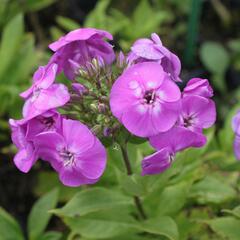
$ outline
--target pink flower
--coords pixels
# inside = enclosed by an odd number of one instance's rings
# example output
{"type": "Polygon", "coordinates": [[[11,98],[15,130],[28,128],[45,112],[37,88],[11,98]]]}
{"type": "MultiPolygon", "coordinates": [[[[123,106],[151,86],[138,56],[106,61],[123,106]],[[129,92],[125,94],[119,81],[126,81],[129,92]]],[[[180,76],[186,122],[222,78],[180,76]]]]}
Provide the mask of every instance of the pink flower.
{"type": "Polygon", "coordinates": [[[213,90],[209,83],[207,79],[195,78],[193,78],[189,80],[186,86],[183,91],[183,95],[185,96],[190,95],[198,95],[207,98],[211,98],[213,95],[213,90]]]}
{"type": "Polygon", "coordinates": [[[113,115],[118,118],[121,123],[132,133],[141,137],[149,137],[168,130],[175,124],[178,118],[178,114],[179,102],[181,95],[179,88],[174,82],[169,79],[169,77],[157,63],[153,62],[144,62],[132,66],[125,71],[114,83],[110,94],[110,105],[113,115]]]}
{"type": "Polygon", "coordinates": [[[140,39],[135,42],[131,48],[131,52],[128,56],[128,60],[129,64],[132,64],[142,62],[151,61],[155,61],[160,64],[165,72],[170,76],[172,80],[177,81],[181,81],[179,77],[181,69],[181,63],[178,57],[167,49],[168,48],[164,47],[159,37],[156,33],[151,34],[151,39],[140,39]]]}
{"type": "Polygon", "coordinates": [[[151,155],[144,158],[142,162],[142,175],[157,174],[162,172],[169,168],[174,160],[176,153],[190,147],[202,147],[206,143],[206,139],[204,135],[192,131],[184,127],[176,126],[168,131],[152,137],[150,138],[150,142],[152,146],[158,150],[157,152],[151,155]]]}
{"type": "Polygon", "coordinates": [[[39,134],[35,140],[35,144],[38,150],[38,154],[41,158],[50,162],[52,166],[59,174],[61,182],[65,185],[75,187],[84,184],[92,184],[98,181],[104,171],[106,164],[106,153],[105,149],[98,139],[93,135],[89,129],[78,121],[63,119],[62,134],[55,132],[47,132],[39,134]]]}
{"type": "Polygon", "coordinates": [[[232,128],[235,134],[234,143],[233,143],[235,158],[236,156],[237,160],[240,160],[240,110],[232,119],[232,128]]]}
{"type": "Polygon", "coordinates": [[[92,28],[82,28],[70,32],[55,42],[49,45],[49,48],[55,52],[49,63],[56,63],[58,66],[58,71],[64,71],[65,75],[70,79],[74,79],[77,73],[78,66],[86,66],[87,63],[91,63],[93,58],[99,59],[98,58],[102,59],[106,64],[110,64],[115,60],[115,55],[111,44],[110,44],[102,39],[106,38],[112,41],[112,35],[105,31],[92,28]]]}
{"type": "Polygon", "coordinates": [[[38,158],[35,147],[33,142],[37,135],[42,132],[47,131],[57,131],[61,132],[61,123],[62,121],[60,116],[57,112],[53,111],[49,111],[41,115],[29,120],[25,119],[17,120],[10,119],[9,122],[12,132],[11,136],[14,143],[18,149],[18,153],[14,156],[14,162],[18,169],[23,172],[28,172],[31,168],[38,158]]]}

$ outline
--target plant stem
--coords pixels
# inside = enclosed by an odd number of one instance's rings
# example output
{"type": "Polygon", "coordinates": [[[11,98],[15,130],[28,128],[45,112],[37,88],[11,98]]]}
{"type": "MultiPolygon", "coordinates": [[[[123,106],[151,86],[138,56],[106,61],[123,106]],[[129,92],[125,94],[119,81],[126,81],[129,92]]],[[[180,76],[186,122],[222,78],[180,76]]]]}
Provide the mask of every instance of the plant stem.
{"type": "MultiPolygon", "coordinates": [[[[124,162],[127,172],[127,173],[129,176],[133,174],[132,169],[130,161],[128,155],[127,148],[127,144],[124,145],[126,146],[120,146],[124,162]]],[[[144,211],[141,200],[138,196],[134,196],[133,199],[134,197],[134,202],[141,218],[142,218],[144,221],[147,217],[144,211]]]]}

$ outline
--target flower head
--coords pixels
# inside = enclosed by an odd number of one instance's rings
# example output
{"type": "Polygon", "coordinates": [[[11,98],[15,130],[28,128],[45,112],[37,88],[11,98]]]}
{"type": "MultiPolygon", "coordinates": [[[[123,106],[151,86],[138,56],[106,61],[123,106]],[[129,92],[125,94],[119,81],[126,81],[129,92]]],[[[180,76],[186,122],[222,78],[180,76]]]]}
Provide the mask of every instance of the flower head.
{"type": "Polygon", "coordinates": [[[125,71],[115,82],[111,90],[110,97],[110,105],[113,115],[118,118],[121,123],[132,133],[141,137],[148,137],[169,130],[175,123],[178,117],[178,112],[179,102],[181,95],[180,91],[177,85],[169,79],[169,77],[157,63],[153,62],[144,62],[132,66],[125,71]]]}
{"type": "Polygon", "coordinates": [[[78,186],[84,184],[91,184],[97,182],[101,175],[102,175],[106,165],[106,152],[103,146],[100,142],[85,125],[81,124],[79,121],[63,119],[62,130],[62,134],[55,132],[45,132],[38,135],[34,142],[36,146],[38,154],[42,159],[49,161],[54,169],[58,172],[62,183],[68,186],[78,186]]]}
{"type": "Polygon", "coordinates": [[[112,41],[112,35],[105,31],[92,28],[82,28],[70,32],[56,41],[49,45],[49,48],[55,52],[54,56],[50,59],[50,63],[57,63],[59,71],[63,70],[66,76],[70,79],[74,79],[77,73],[78,66],[86,66],[87,63],[91,63],[92,59],[95,58],[97,59],[100,58],[107,64],[111,64],[115,59],[115,55],[111,45],[103,39],[106,38],[112,41]]]}
{"type": "Polygon", "coordinates": [[[155,61],[160,64],[165,72],[170,76],[172,80],[177,81],[181,81],[179,77],[181,69],[181,63],[178,57],[167,49],[162,43],[159,37],[156,33],[151,34],[151,39],[140,39],[135,42],[131,48],[131,52],[128,56],[128,60],[129,64],[132,64],[142,62],[151,61],[155,61]]]}

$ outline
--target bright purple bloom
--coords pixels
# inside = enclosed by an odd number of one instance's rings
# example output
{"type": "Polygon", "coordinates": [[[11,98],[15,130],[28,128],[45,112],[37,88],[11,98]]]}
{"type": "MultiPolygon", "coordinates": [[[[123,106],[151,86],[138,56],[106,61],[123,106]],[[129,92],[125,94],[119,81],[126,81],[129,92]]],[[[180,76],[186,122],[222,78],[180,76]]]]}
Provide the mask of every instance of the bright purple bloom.
{"type": "Polygon", "coordinates": [[[177,81],[181,81],[179,77],[181,69],[181,63],[178,57],[167,49],[168,48],[164,47],[159,37],[156,33],[151,34],[151,39],[145,39],[147,38],[137,40],[133,45],[131,48],[131,52],[128,56],[128,60],[129,64],[140,63],[138,62],[154,61],[159,63],[162,67],[165,72],[168,73],[172,80],[177,81]]]}
{"type": "Polygon", "coordinates": [[[211,98],[213,95],[213,90],[209,83],[207,79],[195,78],[191,78],[193,79],[189,80],[186,86],[183,91],[183,96],[192,95],[198,95],[207,98],[211,98]]]}
{"type": "Polygon", "coordinates": [[[57,65],[55,64],[49,64],[51,65],[44,66],[40,66],[36,72],[34,74],[33,79],[33,83],[31,87],[25,91],[19,95],[25,99],[26,99],[34,93],[34,91],[38,90],[39,89],[46,89],[48,88],[54,83],[57,71],[57,65]]]}
{"type": "Polygon", "coordinates": [[[110,105],[113,115],[118,118],[121,123],[132,133],[141,137],[148,137],[169,130],[175,123],[177,121],[178,115],[179,102],[181,95],[179,88],[174,82],[169,79],[169,77],[157,63],[153,62],[144,62],[132,66],[125,71],[114,83],[110,94],[110,105]]]}
{"type": "Polygon", "coordinates": [[[70,96],[68,90],[66,86],[62,84],[52,84],[52,85],[45,89],[46,88],[34,88],[33,91],[26,100],[26,101],[23,108],[23,114],[24,118],[29,119],[30,119],[39,115],[49,110],[54,109],[58,107],[64,106],[70,99],[70,96]]]}
{"type": "Polygon", "coordinates": [[[45,113],[30,120],[23,119],[19,120],[10,119],[9,122],[12,132],[11,136],[13,142],[19,150],[17,154],[16,154],[14,158],[14,162],[18,169],[23,172],[27,172],[31,169],[32,165],[36,162],[38,158],[35,147],[33,143],[34,140],[39,133],[46,131],[56,131],[61,132],[61,120],[60,114],[54,111],[50,111],[45,113]]]}
{"type": "Polygon", "coordinates": [[[155,153],[144,158],[142,162],[142,174],[143,176],[146,175],[158,174],[165,171],[166,170],[171,166],[172,160],[173,162],[172,156],[168,148],[164,148],[159,151],[155,152],[155,153]]]}
{"type": "Polygon", "coordinates": [[[169,168],[174,160],[176,153],[190,147],[202,147],[206,143],[206,139],[204,135],[192,131],[186,128],[178,126],[176,126],[168,131],[152,137],[150,138],[150,142],[152,146],[158,150],[157,152],[151,155],[144,158],[142,162],[142,175],[157,174],[162,172],[169,168]]]}
{"type": "Polygon", "coordinates": [[[210,127],[215,123],[216,119],[216,110],[215,103],[210,99],[195,95],[188,95],[190,96],[183,97],[181,103],[181,111],[179,119],[179,125],[187,128],[193,131],[200,132],[204,129],[210,127]]]}
{"type": "Polygon", "coordinates": [[[105,41],[104,38],[112,40],[112,35],[105,31],[92,28],[82,28],[70,32],[56,41],[49,45],[49,48],[55,52],[53,56],[50,61],[50,63],[56,63],[58,66],[58,71],[64,71],[65,75],[70,79],[74,79],[77,73],[78,66],[86,66],[87,63],[91,63],[92,59],[95,58],[97,59],[100,58],[107,64],[111,64],[114,60],[115,56],[112,45],[105,41]]]}
{"type": "Polygon", "coordinates": [[[232,122],[232,128],[235,134],[234,144],[233,144],[235,156],[238,159],[236,160],[240,160],[240,111],[233,117],[232,122]]]}
{"type": "Polygon", "coordinates": [[[65,185],[75,187],[84,184],[92,184],[98,181],[104,171],[106,164],[106,153],[105,149],[98,139],[97,139],[87,127],[78,121],[63,119],[62,134],[54,132],[47,132],[39,134],[35,141],[36,146],[38,150],[38,154],[41,158],[50,162],[52,166],[59,174],[61,182],[65,185]]]}
{"type": "Polygon", "coordinates": [[[240,110],[232,119],[232,128],[235,134],[239,136],[240,136],[240,110]]]}

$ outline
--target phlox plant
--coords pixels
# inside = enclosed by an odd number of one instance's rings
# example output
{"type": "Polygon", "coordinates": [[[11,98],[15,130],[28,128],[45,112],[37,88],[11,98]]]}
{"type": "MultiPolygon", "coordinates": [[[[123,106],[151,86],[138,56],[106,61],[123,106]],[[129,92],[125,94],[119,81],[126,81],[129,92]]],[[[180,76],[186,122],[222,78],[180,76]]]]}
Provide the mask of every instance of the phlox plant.
{"type": "MultiPolygon", "coordinates": [[[[120,149],[127,174],[133,174],[127,147],[129,141],[133,138],[142,141],[148,141],[155,151],[151,154],[143,157],[141,165],[141,174],[143,179],[147,175],[160,174],[170,168],[175,160],[178,153],[192,147],[201,149],[208,141],[202,130],[212,127],[216,120],[216,111],[215,104],[212,99],[213,91],[207,79],[194,78],[189,80],[185,87],[181,90],[179,86],[182,81],[180,76],[181,70],[181,62],[177,55],[164,46],[157,34],[153,33],[150,38],[138,39],[132,46],[129,53],[115,52],[109,41],[113,40],[112,35],[107,31],[91,28],[80,28],[67,34],[48,46],[54,52],[45,66],[40,66],[34,74],[31,87],[19,95],[25,100],[22,113],[23,119],[18,120],[10,119],[9,123],[12,131],[12,140],[18,150],[14,158],[15,165],[22,172],[27,173],[37,161],[45,161],[58,173],[60,181],[65,185],[71,187],[93,184],[100,181],[107,164],[107,148],[114,145],[120,149]],[[68,80],[65,84],[58,82],[59,75],[63,73],[68,80]]],[[[134,201],[140,218],[146,219],[147,217],[139,197],[134,195],[134,201]]]]}

